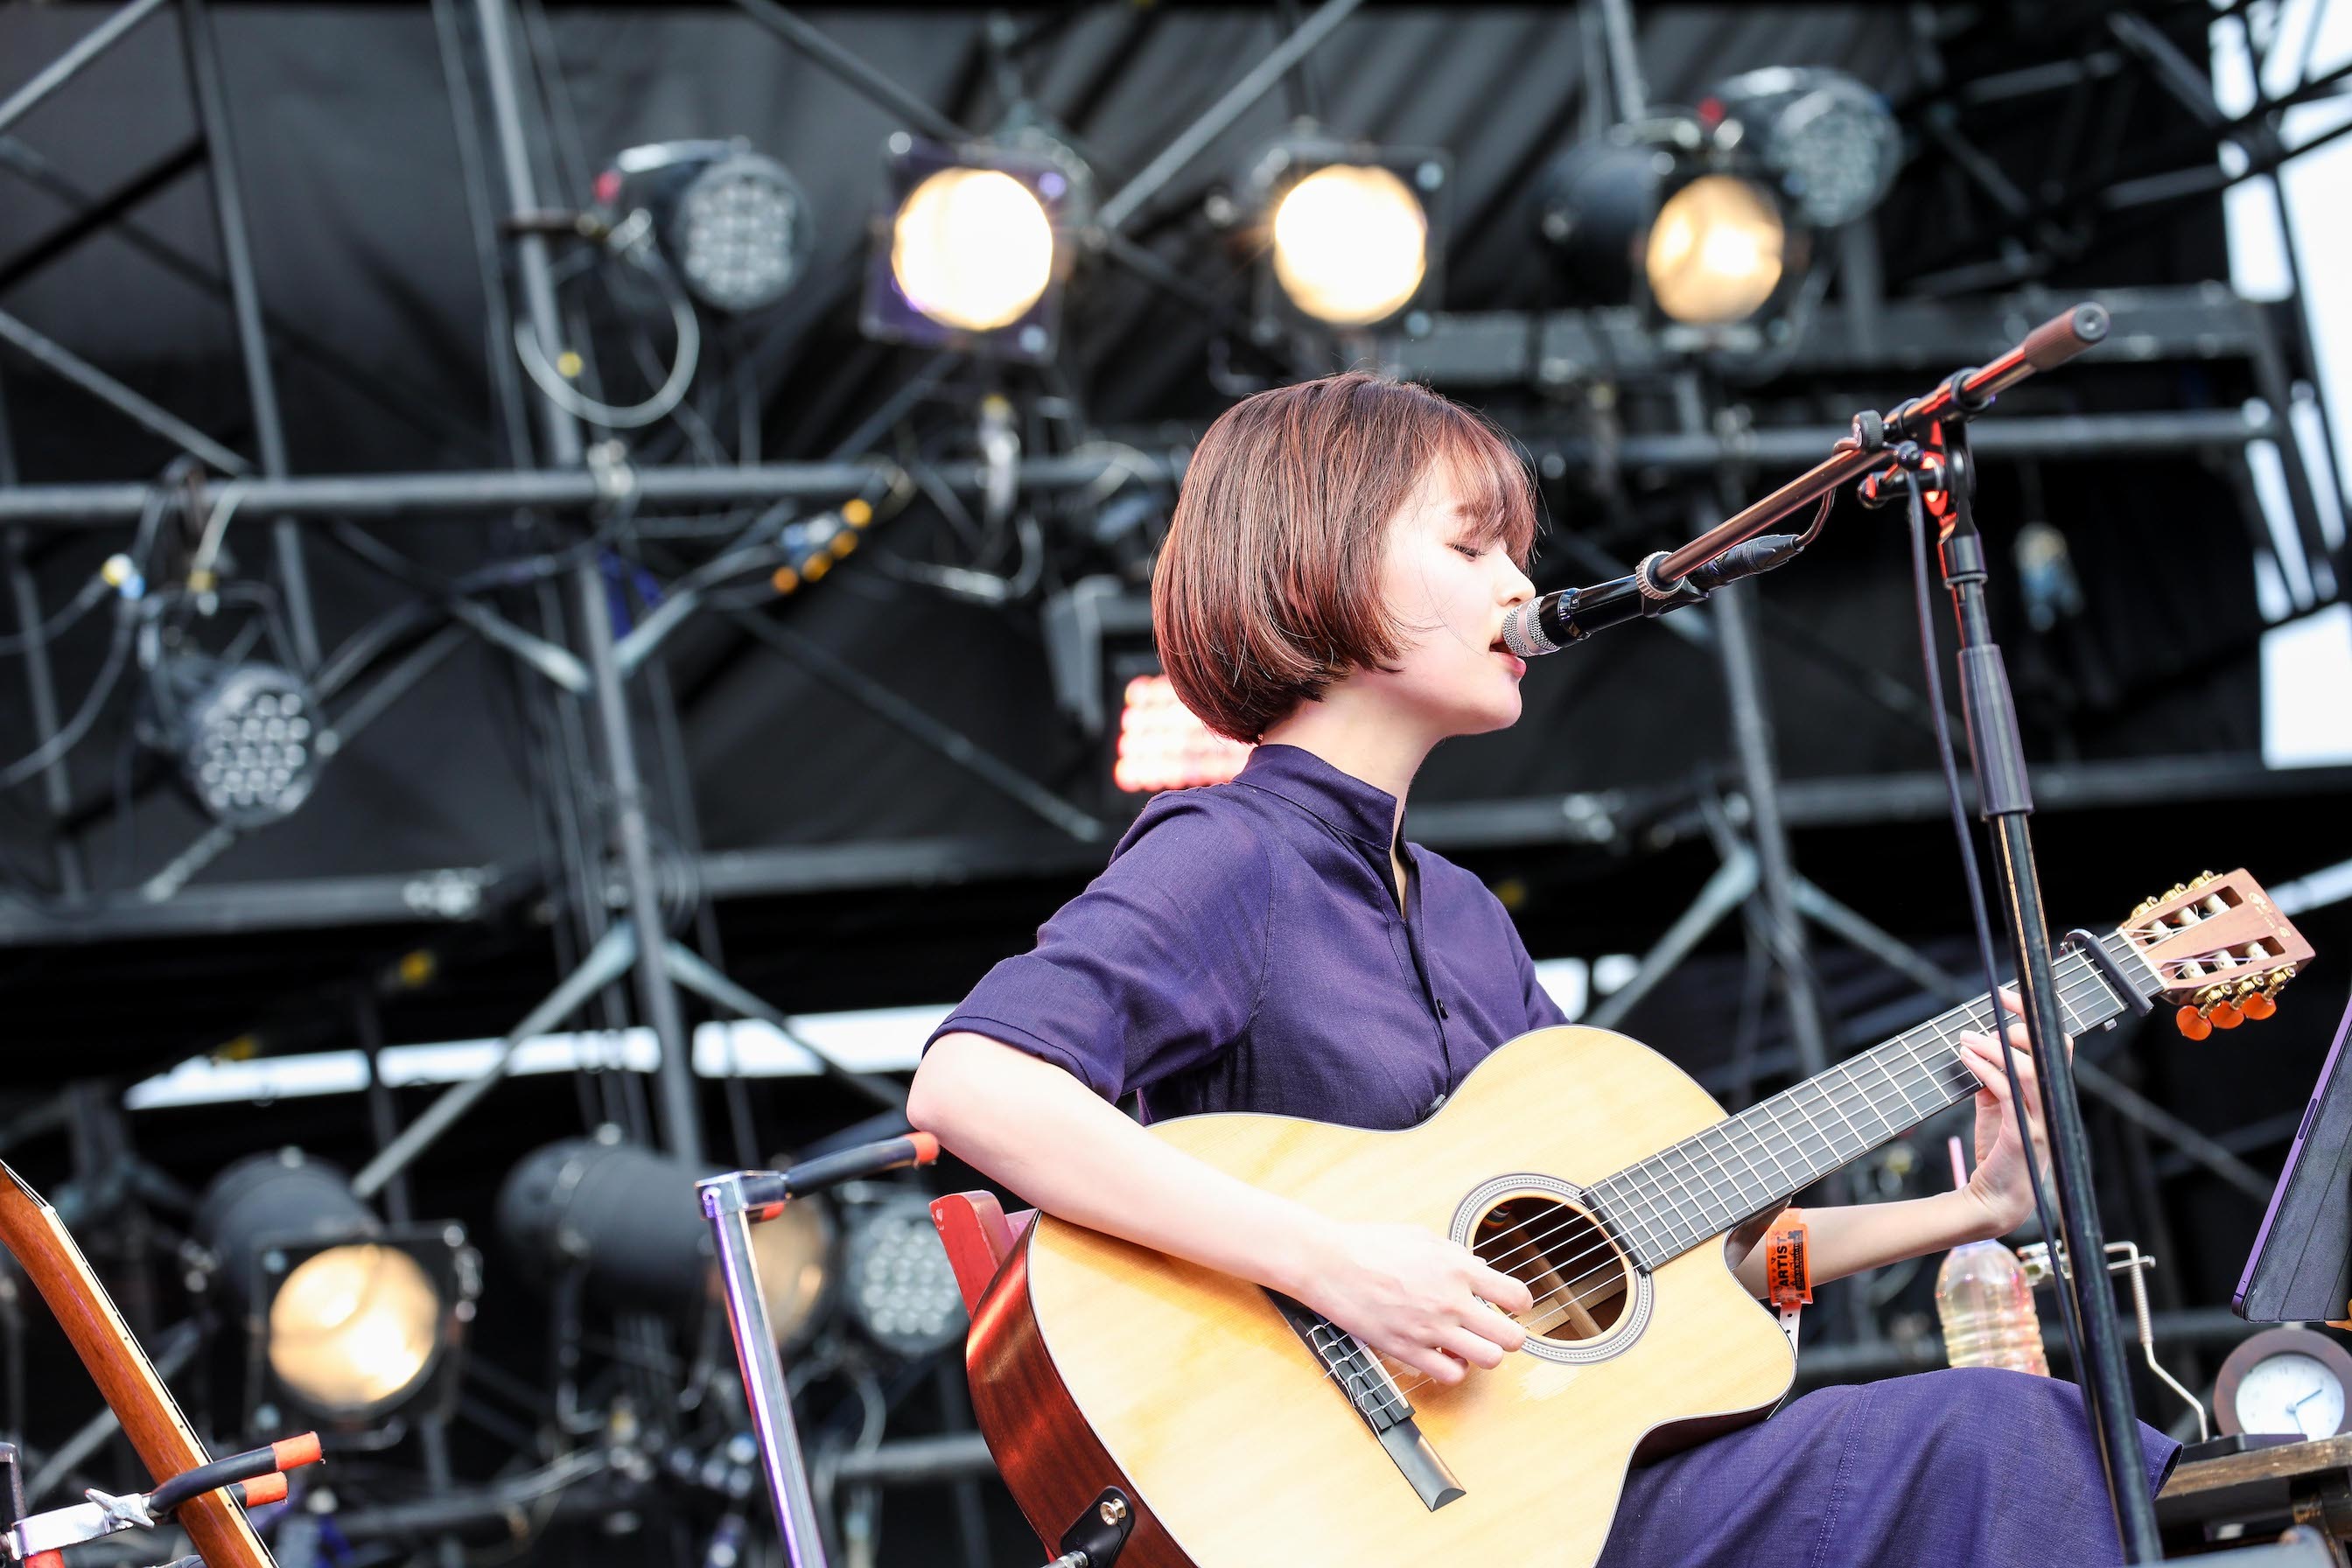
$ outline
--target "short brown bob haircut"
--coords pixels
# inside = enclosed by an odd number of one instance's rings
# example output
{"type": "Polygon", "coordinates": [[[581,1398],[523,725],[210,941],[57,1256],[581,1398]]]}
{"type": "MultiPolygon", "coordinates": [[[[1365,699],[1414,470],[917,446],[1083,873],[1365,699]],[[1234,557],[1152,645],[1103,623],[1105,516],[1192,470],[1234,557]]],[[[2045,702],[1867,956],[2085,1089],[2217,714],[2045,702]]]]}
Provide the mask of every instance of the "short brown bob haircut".
{"type": "Polygon", "coordinates": [[[1181,700],[1212,730],[1247,743],[1354,669],[1388,667],[1405,645],[1404,632],[1379,595],[1387,526],[1437,463],[1445,462],[1485,544],[1502,543],[1525,569],[1538,524],[1532,479],[1520,455],[1486,418],[1423,386],[1351,372],[1254,394],[1213,423],[1192,457],[1152,582],[1152,612],[1160,662],[1181,700]]]}

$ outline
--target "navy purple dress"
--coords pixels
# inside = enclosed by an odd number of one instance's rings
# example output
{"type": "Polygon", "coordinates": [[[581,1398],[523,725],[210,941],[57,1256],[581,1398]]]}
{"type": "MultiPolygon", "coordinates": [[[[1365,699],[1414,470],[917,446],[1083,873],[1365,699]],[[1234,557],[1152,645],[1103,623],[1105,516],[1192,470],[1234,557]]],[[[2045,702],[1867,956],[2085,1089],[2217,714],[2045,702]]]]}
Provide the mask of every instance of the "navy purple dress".
{"type": "MultiPolygon", "coordinates": [[[[1400,914],[1389,861],[1396,799],[1297,747],[1262,744],[1232,783],[1156,796],[1120,840],[1105,872],[1043,926],[1035,950],[996,964],[935,1034],[976,1032],[1063,1067],[1108,1100],[1134,1095],[1142,1119],[1243,1110],[1390,1131],[1425,1120],[1494,1046],[1566,1019],[1540,985],[1507,911],[1475,877],[1423,848],[1405,843],[1408,898],[1400,914]]],[[[2120,1563],[2119,1549],[2080,1392],[2073,1384],[1990,1369],[1959,1369],[1823,1390],[1792,1402],[1769,1419],[1631,1473],[1603,1566],[1757,1563],[1758,1568],[2120,1563]]],[[[2143,1426],[2151,1489],[2162,1483],[2179,1445],[2143,1426]]]]}

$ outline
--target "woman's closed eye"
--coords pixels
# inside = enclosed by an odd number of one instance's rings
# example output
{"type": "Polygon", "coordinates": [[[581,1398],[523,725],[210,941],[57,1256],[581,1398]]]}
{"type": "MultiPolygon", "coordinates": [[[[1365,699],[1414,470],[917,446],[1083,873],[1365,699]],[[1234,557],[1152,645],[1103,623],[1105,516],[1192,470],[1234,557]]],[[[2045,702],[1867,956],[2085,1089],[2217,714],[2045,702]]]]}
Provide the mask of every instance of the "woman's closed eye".
{"type": "Polygon", "coordinates": [[[1485,553],[1485,546],[1471,542],[1457,542],[1451,547],[1469,559],[1476,560],[1485,553]]]}

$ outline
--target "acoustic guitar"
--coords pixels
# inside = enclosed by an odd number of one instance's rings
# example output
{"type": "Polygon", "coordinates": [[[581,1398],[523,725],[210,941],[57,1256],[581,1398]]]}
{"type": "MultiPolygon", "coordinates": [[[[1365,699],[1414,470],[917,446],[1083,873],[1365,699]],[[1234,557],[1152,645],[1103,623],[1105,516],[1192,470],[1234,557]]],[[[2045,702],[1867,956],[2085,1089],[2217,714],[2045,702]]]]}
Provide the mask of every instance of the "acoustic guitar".
{"type": "MultiPolygon", "coordinates": [[[[1605,1542],[1628,1464],[1764,1416],[1790,1387],[1795,1356],[1775,1317],[1730,1274],[1724,1237],[1829,1173],[1974,1094],[1979,1086],[1956,1048],[1962,1029],[1993,1032],[1995,1007],[1981,995],[1732,1116],[1668,1060],[1625,1037],[1579,1026],[1537,1030],[1497,1047],[1426,1122],[1387,1133],[1255,1114],[1208,1114],[1154,1124],[1151,1133],[1220,1169],[1340,1219],[1414,1222],[1452,1237],[1531,1289],[1526,1347],[1450,1387],[1389,1365],[1325,1319],[1258,1286],[1045,1215],[1006,1259],[975,1313],[967,1354],[978,1420],[1011,1489],[1050,1551],[1115,1487],[1131,1516],[1120,1568],[1405,1563],[1591,1564],[1605,1542]]],[[[2061,952],[2054,970],[2068,1031],[2078,1038],[2159,997],[2179,1008],[2185,1031],[2263,1016],[2310,948],[2243,870],[2204,878],[2142,905],[2118,930],[2061,952]]]]}

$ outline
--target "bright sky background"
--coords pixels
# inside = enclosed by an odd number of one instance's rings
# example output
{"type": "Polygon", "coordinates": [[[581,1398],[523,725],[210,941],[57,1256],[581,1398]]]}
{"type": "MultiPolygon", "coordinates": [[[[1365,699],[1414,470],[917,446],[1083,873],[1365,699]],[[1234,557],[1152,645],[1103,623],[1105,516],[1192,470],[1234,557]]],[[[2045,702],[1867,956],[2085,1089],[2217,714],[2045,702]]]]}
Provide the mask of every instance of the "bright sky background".
{"type": "MultiPolygon", "coordinates": [[[[2341,445],[2347,442],[2342,413],[2352,392],[2352,136],[2286,163],[2279,181],[2290,220],[2283,229],[2272,180],[2257,176],[2234,186],[2224,198],[2232,279],[2241,291],[2259,299],[2282,299],[2293,290],[2284,236],[2292,232],[2302,273],[2320,384],[2341,445]]],[[[2317,582],[2294,535],[2277,450],[2265,445],[2252,452],[2255,479],[2276,549],[2258,563],[2258,586],[2266,617],[2285,623],[2266,637],[2263,660],[2264,755],[2273,767],[2352,762],[2352,608],[2341,604],[2290,622],[2286,619],[2333,595],[2321,564],[2317,582]]],[[[2250,7],[2257,49],[2269,48],[2264,87],[2273,97],[2292,91],[2300,75],[2320,75],[2352,59],[2352,5],[2325,0],[2280,0],[2250,7]]],[[[2236,19],[2222,19],[2210,29],[2216,95],[2225,113],[2244,114],[2254,103],[2254,59],[2236,19]]],[[[2331,546],[2343,539],[2345,520],[2333,510],[2336,488],[2324,482],[2325,452],[2315,407],[2304,404],[2294,411],[2331,546]]],[[[2338,94],[2289,110],[2284,132],[2289,146],[2301,145],[2352,119],[2352,101],[2338,94]]],[[[2223,166],[2234,173],[2246,167],[2246,154],[2232,146],[2223,150],[2223,166]]]]}

